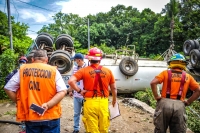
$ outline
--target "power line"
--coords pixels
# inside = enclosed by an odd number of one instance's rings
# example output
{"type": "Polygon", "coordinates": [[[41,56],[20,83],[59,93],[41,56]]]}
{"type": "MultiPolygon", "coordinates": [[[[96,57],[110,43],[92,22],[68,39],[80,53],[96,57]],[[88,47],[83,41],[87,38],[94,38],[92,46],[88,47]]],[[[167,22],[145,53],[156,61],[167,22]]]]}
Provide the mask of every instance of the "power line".
{"type": "Polygon", "coordinates": [[[23,3],[24,3],[28,5],[42,9],[47,11],[56,12],[56,11],[51,10],[41,7],[40,7],[36,5],[31,4],[20,0],[15,0],[20,2],[23,3]]]}
{"type": "Polygon", "coordinates": [[[30,25],[45,25],[43,24],[27,24],[30,25]]]}
{"type": "Polygon", "coordinates": [[[37,33],[38,32],[31,30],[27,30],[31,32],[37,33]]]}
{"type": "Polygon", "coordinates": [[[19,14],[17,9],[13,0],[11,1],[14,3],[12,3],[17,13],[17,23],[18,21],[19,14]]]}

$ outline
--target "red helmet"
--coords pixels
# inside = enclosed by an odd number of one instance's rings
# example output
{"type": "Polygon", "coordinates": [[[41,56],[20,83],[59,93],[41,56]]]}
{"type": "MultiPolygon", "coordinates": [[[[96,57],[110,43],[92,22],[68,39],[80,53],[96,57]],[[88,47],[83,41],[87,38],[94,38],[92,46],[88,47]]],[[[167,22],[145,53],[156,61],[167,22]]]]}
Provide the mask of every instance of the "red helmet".
{"type": "Polygon", "coordinates": [[[91,48],[88,53],[85,57],[86,59],[91,60],[101,60],[103,55],[103,54],[102,50],[99,49],[95,47],[93,48],[91,48]]]}
{"type": "Polygon", "coordinates": [[[25,56],[21,56],[18,61],[20,63],[27,63],[28,61],[26,57],[25,56]]]}

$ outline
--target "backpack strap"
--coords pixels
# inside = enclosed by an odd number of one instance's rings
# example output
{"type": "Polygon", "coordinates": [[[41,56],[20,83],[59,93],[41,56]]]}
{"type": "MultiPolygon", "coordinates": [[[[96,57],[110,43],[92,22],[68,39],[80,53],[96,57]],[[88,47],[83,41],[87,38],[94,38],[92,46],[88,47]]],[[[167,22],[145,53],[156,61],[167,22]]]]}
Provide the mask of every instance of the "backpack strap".
{"type": "Polygon", "coordinates": [[[167,89],[166,98],[170,98],[171,86],[171,80],[172,74],[171,70],[167,70],[168,74],[168,78],[167,89]]]}
{"type": "Polygon", "coordinates": [[[178,95],[177,94],[177,99],[180,100],[183,90],[186,76],[186,72],[184,71],[183,70],[182,75],[181,82],[178,95]]]}
{"type": "Polygon", "coordinates": [[[91,66],[94,70],[96,74],[95,77],[93,89],[94,92],[93,97],[96,95],[97,97],[97,88],[98,82],[100,86],[100,90],[104,97],[105,97],[104,91],[103,90],[103,86],[100,74],[102,66],[99,66],[97,69],[95,66],[91,65],[91,66]]]}
{"type": "Polygon", "coordinates": [[[15,74],[16,73],[18,72],[18,69],[16,69],[14,70],[6,76],[5,80],[5,84],[7,84],[7,83],[15,74]]]}
{"type": "Polygon", "coordinates": [[[166,98],[170,98],[171,86],[171,82],[172,72],[177,73],[182,73],[181,82],[179,90],[177,97],[178,100],[180,100],[183,90],[186,76],[186,72],[184,71],[180,72],[168,70],[168,78],[167,91],[166,98]]]}

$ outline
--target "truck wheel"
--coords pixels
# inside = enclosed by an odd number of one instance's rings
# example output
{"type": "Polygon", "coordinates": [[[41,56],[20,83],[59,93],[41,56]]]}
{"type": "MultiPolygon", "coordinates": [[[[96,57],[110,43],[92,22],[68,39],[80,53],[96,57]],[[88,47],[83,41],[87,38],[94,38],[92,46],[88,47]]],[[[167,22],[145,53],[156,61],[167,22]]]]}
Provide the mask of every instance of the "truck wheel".
{"type": "Polygon", "coordinates": [[[200,68],[200,53],[198,49],[193,49],[190,53],[190,60],[192,67],[196,68],[200,68]]]}
{"type": "Polygon", "coordinates": [[[67,34],[61,34],[56,37],[59,38],[63,36],[67,36],[72,40],[73,40],[71,36],[67,34]]]}
{"type": "Polygon", "coordinates": [[[183,53],[187,56],[191,53],[189,52],[195,48],[195,46],[194,41],[192,40],[186,40],[183,45],[183,53]]]}
{"type": "Polygon", "coordinates": [[[44,46],[47,46],[52,47],[53,45],[53,38],[50,34],[46,33],[40,33],[35,40],[35,41],[39,48],[40,48],[43,43],[46,45],[44,46]]]}
{"type": "Polygon", "coordinates": [[[61,50],[57,50],[53,52],[51,56],[49,61],[50,65],[57,66],[58,71],[62,74],[66,73],[71,70],[72,66],[72,61],[71,63],[70,55],[67,51],[61,50]]]}
{"type": "Polygon", "coordinates": [[[65,45],[67,47],[73,47],[73,41],[71,37],[72,36],[70,36],[66,34],[62,34],[58,36],[55,42],[55,45],[56,49],[60,49],[61,47],[61,46],[65,45]]]}
{"type": "Polygon", "coordinates": [[[119,68],[122,73],[127,76],[132,76],[136,74],[138,70],[138,65],[136,61],[130,57],[126,57],[122,59],[119,65],[119,68]]]}
{"type": "Polygon", "coordinates": [[[193,40],[195,45],[195,49],[199,49],[199,44],[198,40],[193,40]]]}

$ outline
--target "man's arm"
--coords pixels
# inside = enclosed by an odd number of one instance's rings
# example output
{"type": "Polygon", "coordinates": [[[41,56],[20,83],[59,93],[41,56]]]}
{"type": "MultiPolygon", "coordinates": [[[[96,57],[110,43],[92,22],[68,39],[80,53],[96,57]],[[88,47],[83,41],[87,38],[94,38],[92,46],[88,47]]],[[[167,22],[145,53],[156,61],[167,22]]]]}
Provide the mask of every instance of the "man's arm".
{"type": "Polygon", "coordinates": [[[4,89],[6,93],[11,100],[16,103],[17,102],[16,93],[20,86],[18,85],[20,84],[19,71],[17,71],[6,84],[4,87],[4,89]]]}
{"type": "Polygon", "coordinates": [[[70,85],[70,88],[78,92],[80,91],[80,88],[77,86],[76,81],[77,83],[77,78],[74,76],[70,76],[72,77],[68,80],[68,84],[70,85]]]}
{"type": "Polygon", "coordinates": [[[83,96],[85,92],[87,92],[86,90],[81,90],[77,85],[76,83],[77,83],[77,78],[75,76],[71,76],[71,78],[68,80],[68,83],[72,89],[78,92],[80,92],[81,95],[83,96]],[[81,92],[80,91],[81,91],[81,92]]]}
{"type": "Polygon", "coordinates": [[[8,96],[12,101],[16,103],[17,101],[16,96],[16,92],[8,90],[5,88],[4,89],[5,91],[8,96]]]}
{"type": "Polygon", "coordinates": [[[114,83],[112,84],[110,84],[111,94],[112,92],[112,96],[113,100],[112,98],[112,102],[113,108],[115,104],[117,99],[117,93],[116,84],[114,83]]]}
{"type": "Polygon", "coordinates": [[[46,110],[50,108],[51,108],[57,104],[63,99],[67,92],[67,89],[64,81],[63,80],[61,75],[57,69],[56,72],[56,76],[55,80],[56,84],[56,90],[57,92],[52,99],[47,102],[43,104],[42,103],[42,107],[46,109],[46,110]]]}
{"type": "Polygon", "coordinates": [[[151,82],[151,84],[150,82],[151,87],[155,100],[157,100],[157,101],[161,99],[161,96],[158,95],[157,88],[157,84],[160,84],[160,81],[156,78],[154,78],[151,82]]]}
{"type": "Polygon", "coordinates": [[[45,103],[41,106],[45,108],[45,109],[49,109],[56,105],[57,104],[63,99],[67,92],[67,90],[63,90],[59,92],[51,99],[51,100],[46,103],[45,103]]]}
{"type": "Polygon", "coordinates": [[[198,88],[194,91],[192,96],[186,101],[184,101],[187,106],[189,105],[199,97],[200,97],[200,87],[198,88]]]}

